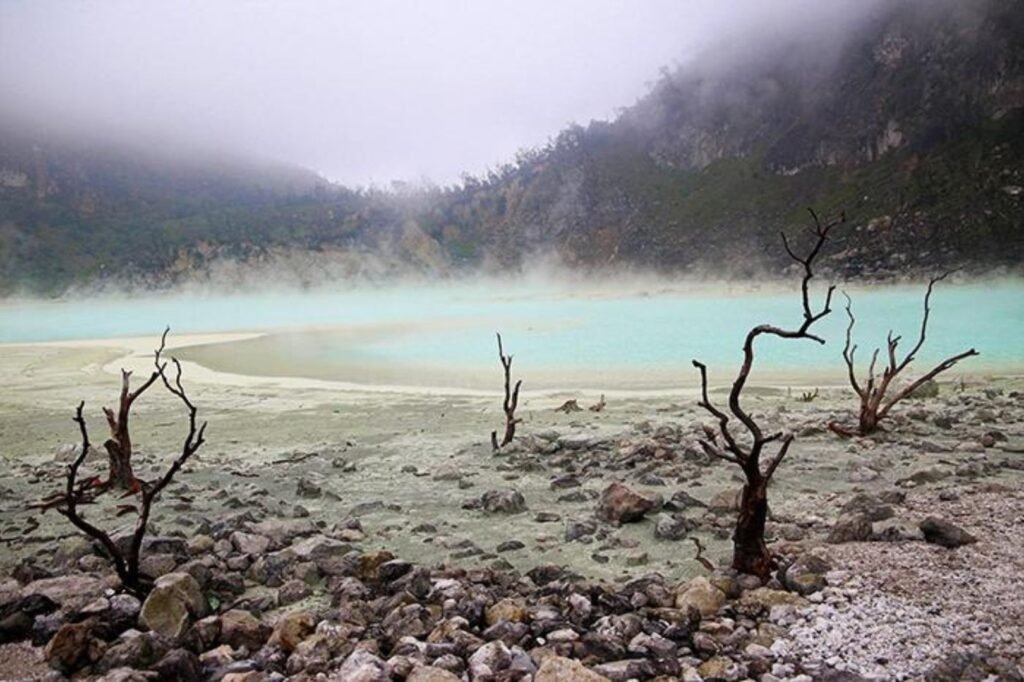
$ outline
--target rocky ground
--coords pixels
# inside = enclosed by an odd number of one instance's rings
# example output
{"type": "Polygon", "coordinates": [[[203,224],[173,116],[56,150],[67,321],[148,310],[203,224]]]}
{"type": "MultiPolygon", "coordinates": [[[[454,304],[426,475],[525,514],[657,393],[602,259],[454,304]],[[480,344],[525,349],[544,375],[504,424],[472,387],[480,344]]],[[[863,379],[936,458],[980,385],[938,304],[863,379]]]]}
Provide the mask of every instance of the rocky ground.
{"type": "MultiPolygon", "coordinates": [[[[0,594],[0,679],[107,679],[568,680],[687,679],[1022,679],[1021,541],[1016,533],[1024,514],[1024,397],[1013,380],[943,388],[938,397],[910,401],[893,417],[888,434],[843,441],[822,426],[849,413],[842,393],[827,391],[807,403],[782,390],[752,394],[757,413],[796,433],[799,439],[773,485],[769,536],[782,560],[780,571],[768,584],[694,561],[696,538],[717,566],[726,566],[738,484],[731,464],[707,461],[696,442],[706,418],[690,402],[665,399],[611,401],[603,412],[554,413],[563,395],[528,402],[518,441],[495,455],[480,437],[496,418],[475,399],[399,398],[387,409],[309,392],[287,395],[246,391],[198,392],[220,435],[163,495],[142,566],[159,584],[145,601],[118,592],[106,558],[56,515],[24,510],[26,503],[56,489],[74,446],[16,457],[0,487],[1,534],[10,552],[1,560],[8,573],[0,594]],[[369,427],[330,438],[321,425],[332,413],[369,427]],[[445,419],[465,430],[444,430],[445,419]]],[[[9,434],[21,424],[67,429],[66,396],[55,386],[52,392],[30,393],[45,406],[7,412],[9,434]]],[[[138,420],[156,433],[139,454],[139,471],[148,476],[160,466],[155,452],[176,441],[175,425],[155,409],[138,420]]],[[[127,526],[106,498],[87,514],[127,526]]],[[[86,465],[101,470],[102,456],[86,465]]]]}

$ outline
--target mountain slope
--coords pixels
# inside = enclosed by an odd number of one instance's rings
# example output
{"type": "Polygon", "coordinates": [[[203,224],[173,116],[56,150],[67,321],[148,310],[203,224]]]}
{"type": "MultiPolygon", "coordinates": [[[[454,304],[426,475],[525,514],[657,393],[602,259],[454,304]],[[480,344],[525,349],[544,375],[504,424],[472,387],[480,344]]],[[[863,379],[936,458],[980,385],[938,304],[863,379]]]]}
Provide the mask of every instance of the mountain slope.
{"type": "Polygon", "coordinates": [[[164,286],[227,271],[288,270],[300,283],[358,275],[381,277],[411,271],[439,274],[520,268],[552,255],[577,270],[625,267],[743,276],[786,266],[777,233],[806,223],[805,207],[847,212],[851,224],[838,236],[831,267],[850,276],[899,277],[940,267],[1019,268],[1024,259],[1024,4],[1013,0],[977,0],[973,2],[892,0],[881,2],[855,25],[782,39],[739,55],[720,50],[663,76],[647,95],[614,120],[564,129],[543,149],[532,150],[486,176],[451,188],[384,193],[332,186],[311,173],[279,166],[156,154],[22,134],[0,135],[0,290],[59,291],[70,285],[109,280],[164,286]]]}

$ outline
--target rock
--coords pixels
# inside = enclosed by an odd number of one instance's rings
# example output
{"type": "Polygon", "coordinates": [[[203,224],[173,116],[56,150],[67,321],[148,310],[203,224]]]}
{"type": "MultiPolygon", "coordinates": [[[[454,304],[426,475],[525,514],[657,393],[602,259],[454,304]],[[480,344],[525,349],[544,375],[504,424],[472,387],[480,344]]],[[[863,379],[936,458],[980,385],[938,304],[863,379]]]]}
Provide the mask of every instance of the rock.
{"type": "Polygon", "coordinates": [[[385,662],[374,654],[368,651],[358,649],[350,654],[339,669],[327,679],[333,682],[387,682],[388,677],[385,671],[385,662]]]}
{"type": "Polygon", "coordinates": [[[692,529],[694,528],[695,524],[681,515],[672,515],[663,513],[658,515],[654,531],[654,537],[658,539],[667,540],[679,540],[685,538],[692,529]]]}
{"type": "Polygon", "coordinates": [[[230,539],[233,545],[238,552],[245,554],[256,555],[260,555],[266,552],[269,548],[271,544],[270,538],[260,535],[235,531],[231,534],[230,539]]]}
{"type": "Polygon", "coordinates": [[[487,513],[499,513],[510,514],[521,513],[527,509],[526,501],[522,494],[515,490],[492,490],[484,493],[480,499],[480,507],[487,513]]]}
{"type": "Polygon", "coordinates": [[[762,587],[744,592],[739,601],[735,605],[738,611],[751,617],[755,617],[762,613],[771,611],[772,607],[785,605],[800,608],[807,606],[809,602],[802,596],[781,590],[777,590],[766,587],[762,587]]]}
{"type": "Polygon", "coordinates": [[[319,498],[322,494],[322,490],[320,486],[312,481],[302,476],[297,484],[296,493],[299,497],[308,498],[319,498]]]}
{"type": "Polygon", "coordinates": [[[26,597],[30,595],[43,595],[67,610],[76,610],[103,596],[106,585],[103,581],[91,575],[81,574],[76,573],[57,577],[35,580],[31,582],[22,589],[22,595],[26,597]]]}
{"type": "Polygon", "coordinates": [[[923,541],[924,536],[917,524],[902,518],[892,518],[881,521],[872,524],[871,540],[875,541],[892,542],[923,541]]]}
{"type": "Polygon", "coordinates": [[[310,595],[312,591],[309,585],[302,580],[292,579],[283,584],[278,590],[278,603],[283,606],[291,604],[306,598],[310,595]]]}
{"type": "Polygon", "coordinates": [[[470,673],[472,678],[488,678],[509,668],[512,660],[511,654],[507,646],[500,639],[483,645],[468,659],[470,673]]]}
{"type": "Polygon", "coordinates": [[[157,579],[153,589],[148,596],[142,607],[139,618],[141,623],[151,630],[171,639],[181,636],[193,621],[206,615],[209,607],[196,579],[186,573],[169,573],[157,579]]]}
{"type": "Polygon", "coordinates": [[[567,523],[564,537],[566,542],[571,542],[594,535],[597,531],[598,527],[596,522],[592,520],[586,519],[582,520],[571,521],[567,523]]]}
{"type": "Polygon", "coordinates": [[[312,614],[306,611],[292,611],[282,616],[275,625],[268,643],[280,648],[287,653],[291,653],[303,640],[314,632],[316,625],[316,620],[312,614]]]}
{"type": "Polygon", "coordinates": [[[782,582],[789,590],[805,596],[821,590],[828,584],[823,576],[833,568],[824,558],[805,552],[786,568],[782,576],[782,582]]]}
{"type": "Polygon", "coordinates": [[[739,510],[742,489],[731,489],[723,490],[716,494],[709,502],[707,506],[709,511],[715,514],[726,514],[736,512],[739,510]]]}
{"type": "Polygon", "coordinates": [[[252,651],[256,651],[261,647],[271,634],[271,628],[263,623],[249,612],[239,609],[232,609],[220,615],[221,625],[221,641],[235,648],[245,647],[252,651]]]}
{"type": "Polygon", "coordinates": [[[932,379],[925,382],[913,390],[908,397],[912,399],[929,399],[938,398],[940,390],[938,382],[932,379]]]}
{"type": "Polygon", "coordinates": [[[94,622],[88,621],[79,623],[68,623],[61,626],[45,647],[44,658],[51,667],[65,674],[69,674],[100,658],[102,654],[102,644],[93,637],[94,622]]]}
{"type": "Polygon", "coordinates": [[[636,492],[621,482],[612,482],[602,493],[597,506],[596,512],[598,517],[617,525],[641,520],[647,512],[654,508],[656,502],[650,498],[636,492]]]}
{"type": "Polygon", "coordinates": [[[442,668],[431,666],[421,666],[413,669],[406,679],[406,682],[461,682],[461,678],[453,673],[442,668]]]}
{"type": "Polygon", "coordinates": [[[498,553],[502,553],[506,552],[519,550],[525,548],[525,544],[523,542],[516,540],[508,540],[510,541],[505,541],[498,545],[495,551],[498,553]]]}
{"type": "Polygon", "coordinates": [[[710,617],[716,614],[726,600],[726,594],[710,583],[706,577],[699,576],[683,584],[677,590],[675,600],[675,608],[685,610],[692,607],[704,618],[710,617]]]}
{"type": "Polygon", "coordinates": [[[739,675],[731,673],[731,669],[735,668],[736,664],[728,658],[721,656],[715,656],[702,663],[697,670],[702,679],[707,680],[719,680],[738,679],[739,675]]]}
{"type": "Polygon", "coordinates": [[[841,518],[863,517],[872,522],[881,521],[892,517],[895,513],[891,506],[883,503],[880,499],[873,495],[865,493],[860,493],[851,498],[839,513],[841,518]]]}
{"type": "Polygon", "coordinates": [[[831,529],[826,542],[834,544],[853,542],[866,541],[870,539],[872,530],[871,523],[868,519],[858,516],[852,517],[840,518],[831,529]]]}
{"type": "Polygon", "coordinates": [[[555,655],[551,655],[544,658],[534,678],[534,682],[608,682],[608,678],[589,669],[577,660],[555,655]]]}
{"type": "Polygon", "coordinates": [[[613,682],[625,682],[636,679],[647,679],[654,676],[653,667],[649,661],[642,659],[627,659],[605,663],[595,666],[594,671],[613,682]]]}
{"type": "Polygon", "coordinates": [[[485,621],[488,626],[493,625],[502,620],[510,622],[525,622],[528,618],[528,612],[524,605],[519,602],[508,598],[504,598],[486,609],[485,616],[485,621]]]}
{"type": "Polygon", "coordinates": [[[202,667],[196,655],[187,649],[179,648],[167,652],[157,663],[152,666],[152,670],[158,673],[160,682],[177,682],[181,680],[197,680],[202,679],[202,667]]]}
{"type": "Polygon", "coordinates": [[[963,545],[977,542],[977,538],[961,528],[949,522],[934,516],[929,516],[920,522],[919,527],[927,542],[949,548],[956,548],[963,545]]]}

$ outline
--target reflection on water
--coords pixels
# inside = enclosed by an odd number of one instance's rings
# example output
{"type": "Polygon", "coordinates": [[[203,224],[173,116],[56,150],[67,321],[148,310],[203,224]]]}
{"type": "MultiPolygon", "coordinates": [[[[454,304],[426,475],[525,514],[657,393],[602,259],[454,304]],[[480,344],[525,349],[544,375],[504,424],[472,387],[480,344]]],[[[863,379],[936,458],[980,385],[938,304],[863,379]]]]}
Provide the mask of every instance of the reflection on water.
{"type": "MultiPolygon", "coordinates": [[[[192,347],[179,354],[216,369],[238,373],[309,377],[386,384],[493,387],[496,353],[493,332],[500,329],[519,371],[533,387],[658,388],[692,385],[690,361],[694,356],[708,362],[714,384],[731,380],[746,329],[760,322],[796,327],[800,321],[799,296],[791,291],[756,292],[681,286],[615,295],[613,287],[595,291],[543,287],[501,288],[462,285],[431,288],[342,291],[287,292],[254,295],[182,296],[127,300],[97,300],[80,303],[25,303],[0,307],[0,342],[156,334],[167,323],[178,333],[247,330],[271,331],[268,336],[234,343],[192,347]]],[[[965,371],[1019,371],[1024,365],[1024,282],[1018,281],[940,286],[936,289],[928,341],[918,360],[922,365],[973,346],[983,355],[960,366],[965,371]]],[[[760,347],[757,375],[839,379],[846,317],[838,300],[834,312],[816,327],[828,344],[765,338],[760,347]]],[[[862,289],[853,292],[861,359],[866,361],[891,327],[912,344],[920,323],[923,286],[862,289]]]]}

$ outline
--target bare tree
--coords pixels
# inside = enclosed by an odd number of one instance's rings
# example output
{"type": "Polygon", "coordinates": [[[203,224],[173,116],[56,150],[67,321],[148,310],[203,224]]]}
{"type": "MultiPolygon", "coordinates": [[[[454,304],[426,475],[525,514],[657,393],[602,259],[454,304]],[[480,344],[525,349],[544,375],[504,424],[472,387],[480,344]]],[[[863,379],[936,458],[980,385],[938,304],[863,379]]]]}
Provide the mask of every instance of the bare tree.
{"type": "MultiPolygon", "coordinates": [[[[110,438],[104,442],[104,447],[108,454],[109,462],[109,476],[104,485],[137,493],[140,485],[133,472],[132,463],[133,448],[129,428],[130,411],[135,400],[151,386],[160,376],[159,371],[154,370],[148,379],[135,391],[130,390],[131,371],[121,369],[122,385],[117,413],[107,407],[103,408],[111,434],[110,438]]],[[[165,330],[157,355],[163,350],[166,334],[165,330]]]]}
{"type": "Polygon", "coordinates": [[[522,380],[517,380],[512,389],[511,377],[512,356],[504,354],[501,336],[498,332],[497,337],[498,351],[504,374],[504,398],[502,408],[505,415],[505,426],[504,435],[499,445],[497,431],[492,431],[491,436],[492,449],[496,450],[512,442],[515,435],[516,425],[522,420],[515,417],[522,380]]]}
{"type": "Polygon", "coordinates": [[[767,491],[771,479],[791,446],[794,436],[780,431],[768,434],[741,405],[741,396],[754,362],[756,339],[764,334],[787,339],[808,339],[824,344],[824,339],[809,332],[813,324],[830,313],[834,286],[829,286],[822,307],[816,312],[811,308],[809,284],[814,275],[812,267],[833,228],[845,221],[845,214],[823,225],[813,210],[808,209],[815,224],[811,232],[815,241],[807,256],[799,256],[792,249],[784,233],[781,238],[787,254],[804,269],[801,285],[803,321],[797,329],[786,329],[766,324],[755,326],[748,332],[743,347],[744,358],[729,394],[728,403],[729,414],[714,405],[709,397],[706,365],[696,360],[692,362],[701,374],[701,400],[698,404],[718,420],[718,431],[705,427],[707,438],[700,441],[703,450],[710,456],[728,461],[740,467],[745,478],[733,540],[733,568],[743,573],[756,575],[766,580],[775,565],[764,539],[764,534],[768,511],[767,491]],[[766,446],[778,442],[778,448],[762,468],[761,460],[766,446]],[[731,418],[738,420],[747,433],[739,439],[732,431],[731,418]]]}
{"type": "MultiPolygon", "coordinates": [[[[105,488],[104,484],[97,485],[97,476],[78,481],[79,470],[91,447],[86,422],[83,414],[85,403],[81,401],[76,410],[74,420],[78,425],[82,441],[80,451],[69,466],[64,491],[36,506],[44,509],[52,507],[86,535],[99,542],[110,556],[124,589],[142,597],[152,588],[149,578],[140,573],[140,554],[153,503],[187,461],[197,452],[204,442],[206,423],[198,424],[196,407],[189,398],[181,382],[182,370],[178,359],[170,359],[176,369],[173,381],[167,377],[167,363],[161,359],[168,330],[163,333],[160,346],[154,354],[154,377],[161,379],[166,389],[180,400],[187,410],[188,431],[179,454],[160,478],[148,482],[133,478],[136,492],[140,497],[138,505],[122,505],[118,514],[134,511],[137,515],[135,526],[126,546],[115,541],[109,534],[85,518],[80,508],[83,504],[92,503],[105,488]]],[[[127,386],[127,373],[123,373],[123,386],[127,386]]],[[[142,392],[143,388],[136,392],[127,405],[142,392]]],[[[144,387],[151,385],[155,379],[150,379],[144,387]]]]}
{"type": "MultiPolygon", "coordinates": [[[[930,314],[930,300],[935,284],[945,279],[951,272],[946,272],[929,281],[923,304],[923,313],[919,337],[912,349],[901,359],[897,359],[897,350],[902,337],[888,333],[886,346],[887,362],[880,377],[876,377],[875,370],[881,348],[875,349],[868,367],[867,381],[862,385],[857,377],[855,367],[855,355],[857,347],[852,341],[855,319],[850,298],[844,291],[848,321],[843,356],[847,368],[849,382],[859,398],[860,404],[856,434],[861,436],[871,434],[879,428],[879,424],[897,403],[913,394],[916,390],[965,358],[979,354],[973,348],[944,360],[917,379],[890,393],[894,381],[913,361],[925,342],[930,314]]],[[[851,431],[837,424],[832,424],[831,429],[841,435],[854,435],[851,431]]]]}

